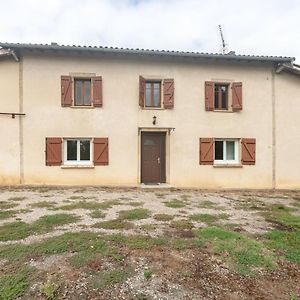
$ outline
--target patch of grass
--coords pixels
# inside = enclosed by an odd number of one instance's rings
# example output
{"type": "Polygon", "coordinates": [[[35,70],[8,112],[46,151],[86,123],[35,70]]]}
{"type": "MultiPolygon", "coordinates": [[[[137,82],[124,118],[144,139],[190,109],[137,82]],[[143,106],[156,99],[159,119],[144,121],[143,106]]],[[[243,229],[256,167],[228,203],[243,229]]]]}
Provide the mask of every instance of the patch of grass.
{"type": "Polygon", "coordinates": [[[99,253],[96,253],[92,248],[86,251],[82,251],[76,254],[70,258],[70,261],[71,265],[77,268],[81,268],[85,267],[92,261],[96,259],[97,255],[99,255],[99,253]]]}
{"type": "Polygon", "coordinates": [[[153,216],[154,219],[158,221],[170,221],[175,218],[174,217],[174,216],[169,214],[157,214],[153,216]]]}
{"type": "Polygon", "coordinates": [[[39,202],[33,203],[29,205],[32,208],[51,208],[55,207],[55,206],[57,203],[53,201],[41,201],[39,202]]]}
{"type": "Polygon", "coordinates": [[[146,231],[154,231],[156,228],[156,226],[152,224],[144,224],[140,226],[140,228],[146,231]]]}
{"type": "Polygon", "coordinates": [[[30,275],[32,274],[33,270],[30,268],[23,268],[14,274],[12,274],[4,275],[0,277],[0,299],[6,300],[15,299],[22,296],[27,290],[29,288],[30,284],[30,275]]]}
{"type": "Polygon", "coordinates": [[[125,220],[119,219],[112,219],[114,220],[102,221],[104,222],[99,222],[93,225],[93,227],[107,229],[124,229],[126,230],[134,228],[134,224],[125,220]]]}
{"type": "Polygon", "coordinates": [[[132,202],[123,203],[126,205],[133,206],[134,207],[143,206],[144,204],[144,202],[140,201],[130,201],[132,202]]]}
{"type": "Polygon", "coordinates": [[[134,235],[124,238],[126,239],[122,242],[125,243],[129,248],[134,249],[150,249],[155,246],[160,246],[165,245],[169,242],[165,239],[161,238],[152,238],[148,236],[140,235],[134,235]]]}
{"type": "Polygon", "coordinates": [[[50,215],[44,216],[32,223],[27,223],[19,221],[16,222],[6,223],[0,227],[0,241],[16,240],[25,238],[33,234],[37,234],[48,232],[52,230],[56,226],[62,225],[75,222],[81,219],[77,216],[66,214],[56,214],[54,215],[50,215]]]}
{"type": "Polygon", "coordinates": [[[209,200],[205,200],[203,201],[202,201],[199,203],[197,205],[198,208],[212,208],[216,206],[217,204],[209,200]]]}
{"type": "Polygon", "coordinates": [[[268,211],[261,212],[261,214],[265,217],[266,221],[279,225],[289,230],[300,230],[300,216],[294,215],[293,216],[290,212],[295,210],[296,209],[292,208],[279,204],[281,205],[272,205],[268,211]]]}
{"type": "Polygon", "coordinates": [[[49,279],[44,283],[42,284],[40,288],[41,294],[45,296],[47,298],[45,299],[51,300],[56,299],[57,294],[58,290],[59,287],[57,283],[50,279],[49,279]]]}
{"type": "Polygon", "coordinates": [[[91,280],[90,281],[92,288],[97,289],[101,289],[118,284],[124,282],[127,278],[131,276],[132,272],[133,271],[129,268],[126,268],[122,269],[115,269],[115,270],[98,273],[97,275],[93,276],[91,280]]]}
{"type": "Polygon", "coordinates": [[[116,200],[106,201],[103,202],[89,201],[82,200],[77,202],[61,206],[56,209],[66,210],[85,209],[89,210],[106,209],[110,208],[115,205],[119,205],[121,204],[120,201],[116,200]]]}
{"type": "Polygon", "coordinates": [[[136,209],[120,211],[119,213],[119,217],[120,219],[133,220],[138,220],[145,219],[151,217],[151,215],[150,210],[142,208],[136,208],[136,209]]]}
{"type": "Polygon", "coordinates": [[[10,261],[20,261],[34,257],[41,257],[39,256],[58,254],[68,252],[77,252],[91,250],[91,249],[96,252],[103,252],[107,247],[107,245],[103,238],[96,233],[86,232],[80,232],[76,233],[66,233],[62,235],[56,237],[50,238],[41,242],[29,244],[30,245],[18,244],[12,245],[0,246],[0,258],[7,259],[10,261]]]}
{"type": "Polygon", "coordinates": [[[192,240],[184,239],[174,239],[176,240],[172,240],[172,248],[174,248],[178,250],[183,250],[192,248],[193,244],[192,246],[192,240]]]}
{"type": "Polygon", "coordinates": [[[169,201],[164,202],[165,206],[172,208],[181,208],[186,206],[186,204],[181,200],[174,199],[169,201]]]}
{"type": "Polygon", "coordinates": [[[208,227],[199,230],[196,232],[198,239],[195,241],[201,245],[210,244],[213,246],[212,250],[214,254],[219,254],[226,258],[229,264],[233,267],[240,273],[244,275],[252,274],[255,270],[255,268],[261,267],[269,269],[274,268],[274,257],[264,248],[263,244],[259,242],[242,235],[242,234],[236,232],[228,231],[218,227],[208,227]]]}
{"type": "Polygon", "coordinates": [[[192,229],[194,227],[192,223],[191,224],[190,220],[185,219],[181,219],[179,220],[175,220],[171,221],[170,226],[170,227],[175,228],[179,230],[183,230],[192,229]]]}
{"type": "Polygon", "coordinates": [[[153,274],[153,271],[151,270],[145,270],[144,272],[144,276],[147,281],[151,279],[153,274]]]}
{"type": "Polygon", "coordinates": [[[166,197],[168,195],[165,193],[155,193],[155,195],[157,198],[161,198],[162,199],[166,197]]]}
{"type": "Polygon", "coordinates": [[[24,196],[17,196],[15,197],[11,197],[7,199],[10,201],[22,201],[28,198],[24,196]]]}
{"type": "Polygon", "coordinates": [[[300,264],[300,233],[296,231],[294,232],[281,231],[277,230],[274,230],[269,232],[264,235],[265,241],[266,246],[271,249],[275,250],[288,260],[295,263],[300,264]]]}
{"type": "Polygon", "coordinates": [[[90,216],[93,218],[103,218],[107,215],[105,213],[100,210],[94,210],[90,212],[89,215],[90,216]]]}
{"type": "Polygon", "coordinates": [[[14,203],[6,201],[0,201],[0,210],[13,208],[19,205],[18,203],[14,203]]]}
{"type": "Polygon", "coordinates": [[[215,223],[219,220],[224,219],[228,219],[229,215],[227,214],[219,214],[215,215],[209,214],[194,214],[190,216],[190,219],[193,221],[199,222],[203,222],[207,224],[211,224],[215,223]]]}
{"type": "Polygon", "coordinates": [[[272,204],[270,207],[271,211],[278,212],[288,212],[295,211],[295,209],[279,203],[275,204],[272,204]]]}
{"type": "Polygon", "coordinates": [[[0,210],[0,220],[2,219],[6,219],[12,217],[14,217],[17,213],[19,211],[13,210],[0,210]]]}

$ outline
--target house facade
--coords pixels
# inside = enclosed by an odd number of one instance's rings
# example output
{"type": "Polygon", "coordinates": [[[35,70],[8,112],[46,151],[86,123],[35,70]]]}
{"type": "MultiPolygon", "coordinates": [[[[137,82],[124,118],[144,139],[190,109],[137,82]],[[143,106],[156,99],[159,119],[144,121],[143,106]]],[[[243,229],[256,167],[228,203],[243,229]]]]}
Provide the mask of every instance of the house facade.
{"type": "Polygon", "coordinates": [[[300,71],[293,58],[285,57],[268,57],[156,51],[111,48],[49,45],[15,44],[0,43],[0,119],[0,184],[94,185],[137,186],[144,184],[163,184],[176,187],[207,188],[288,188],[300,188],[300,71]]]}

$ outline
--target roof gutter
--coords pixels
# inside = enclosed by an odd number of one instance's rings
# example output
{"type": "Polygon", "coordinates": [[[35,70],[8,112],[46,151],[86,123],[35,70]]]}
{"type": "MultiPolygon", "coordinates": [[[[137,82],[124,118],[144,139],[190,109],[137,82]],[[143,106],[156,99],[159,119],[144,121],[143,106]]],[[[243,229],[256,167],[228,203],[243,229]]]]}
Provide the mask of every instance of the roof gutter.
{"type": "Polygon", "coordinates": [[[81,52],[98,53],[117,54],[126,55],[149,56],[172,57],[192,58],[197,59],[216,59],[223,60],[246,61],[264,62],[279,63],[291,63],[296,59],[292,57],[259,56],[249,55],[237,55],[232,53],[226,54],[207,53],[189,52],[172,51],[141,49],[118,48],[108,47],[77,46],[61,45],[56,44],[58,43],[52,43],[51,45],[45,44],[29,44],[7,43],[0,43],[0,47],[12,49],[21,51],[28,50],[53,51],[72,51],[81,52]]]}
{"type": "Polygon", "coordinates": [[[16,60],[14,61],[19,62],[19,59],[16,54],[14,50],[10,49],[6,49],[0,48],[0,57],[5,56],[11,56],[16,60]]]}
{"type": "Polygon", "coordinates": [[[278,73],[278,74],[284,71],[286,71],[294,74],[300,76],[300,66],[296,64],[290,65],[291,64],[286,64],[282,63],[284,64],[279,64],[276,69],[276,73],[278,73]]]}

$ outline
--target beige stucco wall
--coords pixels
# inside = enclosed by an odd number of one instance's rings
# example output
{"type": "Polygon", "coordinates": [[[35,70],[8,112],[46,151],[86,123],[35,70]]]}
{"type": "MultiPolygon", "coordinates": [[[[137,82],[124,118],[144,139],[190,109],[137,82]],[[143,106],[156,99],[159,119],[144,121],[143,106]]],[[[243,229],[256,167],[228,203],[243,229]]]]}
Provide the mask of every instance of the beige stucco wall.
{"type": "MultiPolygon", "coordinates": [[[[0,115],[0,136],[1,140],[0,145],[0,184],[18,184],[20,179],[20,158],[19,135],[19,116],[12,120],[11,116],[5,115],[0,115]]],[[[11,57],[0,61],[0,112],[4,113],[7,112],[19,112],[19,64],[15,62],[11,57]]]]}
{"type": "Polygon", "coordinates": [[[264,107],[271,107],[271,88],[269,68],[257,66],[246,66],[240,65],[232,66],[216,64],[190,64],[116,59],[56,57],[52,58],[27,56],[24,60],[24,110],[28,116],[24,120],[24,184],[78,184],[135,185],[139,183],[139,150],[138,127],[151,127],[153,114],[157,115],[157,127],[174,127],[175,131],[170,134],[169,169],[168,181],[172,185],[177,186],[211,188],[221,187],[234,188],[254,188],[271,187],[271,110],[264,107]],[[50,136],[67,137],[109,137],[109,166],[96,167],[92,169],[65,169],[45,166],[45,138],[50,136]],[[218,169],[208,166],[199,166],[199,137],[255,137],[257,141],[257,162],[255,166],[245,166],[239,169],[218,169]],[[103,108],[91,109],[61,108],[60,103],[60,76],[70,73],[95,73],[103,76],[103,108]],[[204,80],[225,80],[242,81],[244,86],[244,110],[239,113],[209,113],[204,110],[204,80]],[[171,110],[141,110],[138,104],[138,76],[175,79],[175,108],[171,110]],[[257,173],[261,174],[258,181],[257,173]]]}
{"type": "MultiPolygon", "coordinates": [[[[201,62],[201,63],[161,61],[141,59],[101,58],[33,56],[26,55],[23,62],[24,110],[27,116],[23,119],[24,157],[24,184],[76,184],[119,185],[134,186],[140,183],[140,157],[138,127],[152,127],[152,116],[157,115],[157,127],[175,127],[174,131],[167,135],[168,150],[167,179],[172,186],[183,187],[214,188],[272,188],[272,90],[271,69],[270,65],[247,63],[231,63],[201,62]],[[58,166],[45,166],[45,137],[109,137],[109,166],[96,166],[92,169],[64,169],[58,166]],[[199,165],[199,137],[232,138],[256,138],[256,165],[237,168],[221,168],[199,165]],[[95,73],[103,76],[103,107],[92,109],[62,108],[60,104],[60,76],[70,73],[95,73]],[[204,111],[204,84],[205,80],[232,81],[243,81],[243,111],[236,113],[208,112],[204,111]],[[139,82],[139,75],[154,78],[175,78],[175,107],[171,110],[143,110],[138,106],[139,82]]],[[[6,183],[1,177],[18,177],[20,171],[7,164],[8,173],[0,173],[0,184],[6,183]]],[[[281,177],[297,186],[297,175],[286,176],[283,172],[281,177]]],[[[279,90],[284,88],[291,83],[287,79],[279,90]]],[[[11,137],[7,130],[2,133],[11,141],[11,137]]],[[[18,143],[12,149],[18,154],[18,143]]],[[[13,161],[18,167],[19,160],[13,161]]],[[[2,75],[3,62],[0,66],[2,75]]],[[[9,152],[6,145],[4,151],[9,152]]]]}
{"type": "Polygon", "coordinates": [[[276,179],[278,188],[300,188],[300,77],[289,73],[281,73],[276,76],[275,86],[276,88],[276,162],[276,179]]]}

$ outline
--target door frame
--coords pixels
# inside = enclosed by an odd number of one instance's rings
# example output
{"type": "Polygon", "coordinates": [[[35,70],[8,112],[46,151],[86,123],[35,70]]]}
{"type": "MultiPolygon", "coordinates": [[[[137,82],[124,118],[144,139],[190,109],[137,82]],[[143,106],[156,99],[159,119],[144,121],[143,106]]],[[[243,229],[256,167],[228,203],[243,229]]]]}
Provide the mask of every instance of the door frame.
{"type": "Polygon", "coordinates": [[[153,133],[165,133],[165,182],[162,184],[167,183],[165,184],[169,183],[170,173],[170,139],[171,137],[169,128],[152,128],[154,129],[144,128],[146,129],[141,128],[139,131],[138,136],[138,176],[137,180],[138,184],[142,184],[142,166],[141,168],[142,162],[142,133],[146,132],[153,133]]]}

